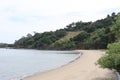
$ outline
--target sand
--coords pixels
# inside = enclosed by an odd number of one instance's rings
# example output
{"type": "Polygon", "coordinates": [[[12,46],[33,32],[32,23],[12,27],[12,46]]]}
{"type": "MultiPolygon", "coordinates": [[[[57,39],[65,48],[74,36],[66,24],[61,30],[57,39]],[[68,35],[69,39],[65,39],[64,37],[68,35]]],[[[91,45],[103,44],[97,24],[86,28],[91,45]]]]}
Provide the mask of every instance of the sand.
{"type": "Polygon", "coordinates": [[[49,71],[41,74],[38,74],[24,78],[23,80],[115,80],[114,77],[115,79],[115,75],[113,71],[107,69],[103,69],[99,67],[99,66],[95,64],[96,62],[105,52],[97,50],[78,50],[84,54],[78,59],[77,60],[62,67],[52,70],[49,71]]]}

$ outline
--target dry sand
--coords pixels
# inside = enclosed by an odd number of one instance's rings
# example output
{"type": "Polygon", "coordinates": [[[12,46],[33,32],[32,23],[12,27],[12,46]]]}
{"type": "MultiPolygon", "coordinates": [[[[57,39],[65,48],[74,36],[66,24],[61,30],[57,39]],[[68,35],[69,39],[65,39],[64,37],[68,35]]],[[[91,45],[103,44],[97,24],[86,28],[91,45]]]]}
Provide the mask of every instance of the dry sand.
{"type": "Polygon", "coordinates": [[[110,70],[106,69],[99,68],[98,65],[95,65],[96,61],[106,52],[104,52],[96,50],[78,50],[84,54],[77,60],[69,64],[59,68],[40,74],[38,74],[28,77],[27,77],[22,80],[114,80],[115,76],[114,72],[110,70]]]}

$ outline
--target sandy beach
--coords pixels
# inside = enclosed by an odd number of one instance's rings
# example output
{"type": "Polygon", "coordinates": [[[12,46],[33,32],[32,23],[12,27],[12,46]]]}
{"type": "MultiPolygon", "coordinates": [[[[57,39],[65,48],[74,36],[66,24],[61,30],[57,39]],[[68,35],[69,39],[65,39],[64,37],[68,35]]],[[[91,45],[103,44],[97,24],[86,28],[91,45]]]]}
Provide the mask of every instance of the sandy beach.
{"type": "Polygon", "coordinates": [[[99,68],[99,66],[94,64],[96,63],[96,62],[105,52],[97,50],[78,50],[84,54],[80,57],[80,58],[73,62],[59,68],[52,70],[49,71],[41,74],[38,74],[24,78],[23,80],[114,80],[115,76],[114,72],[110,70],[106,69],[99,68]]]}

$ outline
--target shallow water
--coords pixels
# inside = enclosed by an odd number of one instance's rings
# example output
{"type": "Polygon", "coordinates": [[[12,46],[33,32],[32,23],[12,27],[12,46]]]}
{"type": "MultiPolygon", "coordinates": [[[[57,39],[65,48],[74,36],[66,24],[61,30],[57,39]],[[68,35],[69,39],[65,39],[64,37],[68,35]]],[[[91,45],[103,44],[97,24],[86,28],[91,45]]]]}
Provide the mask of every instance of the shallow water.
{"type": "Polygon", "coordinates": [[[74,51],[49,51],[35,50],[19,49],[0,49],[0,80],[15,80],[20,78],[23,77],[34,74],[35,73],[40,72],[44,72],[48,70],[54,69],[61,66],[66,64],[75,59],[80,55],[78,54],[70,54],[73,53],[77,53],[74,51]]]}

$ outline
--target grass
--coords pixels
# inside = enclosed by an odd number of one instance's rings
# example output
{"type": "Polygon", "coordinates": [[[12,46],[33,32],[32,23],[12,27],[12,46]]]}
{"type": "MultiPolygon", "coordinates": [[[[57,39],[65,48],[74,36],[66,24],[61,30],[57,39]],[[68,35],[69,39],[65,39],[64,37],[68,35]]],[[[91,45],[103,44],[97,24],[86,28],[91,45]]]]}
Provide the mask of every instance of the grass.
{"type": "Polygon", "coordinates": [[[68,41],[72,38],[78,35],[79,33],[80,35],[80,31],[76,32],[68,32],[67,35],[56,41],[57,42],[64,42],[68,41]]]}

